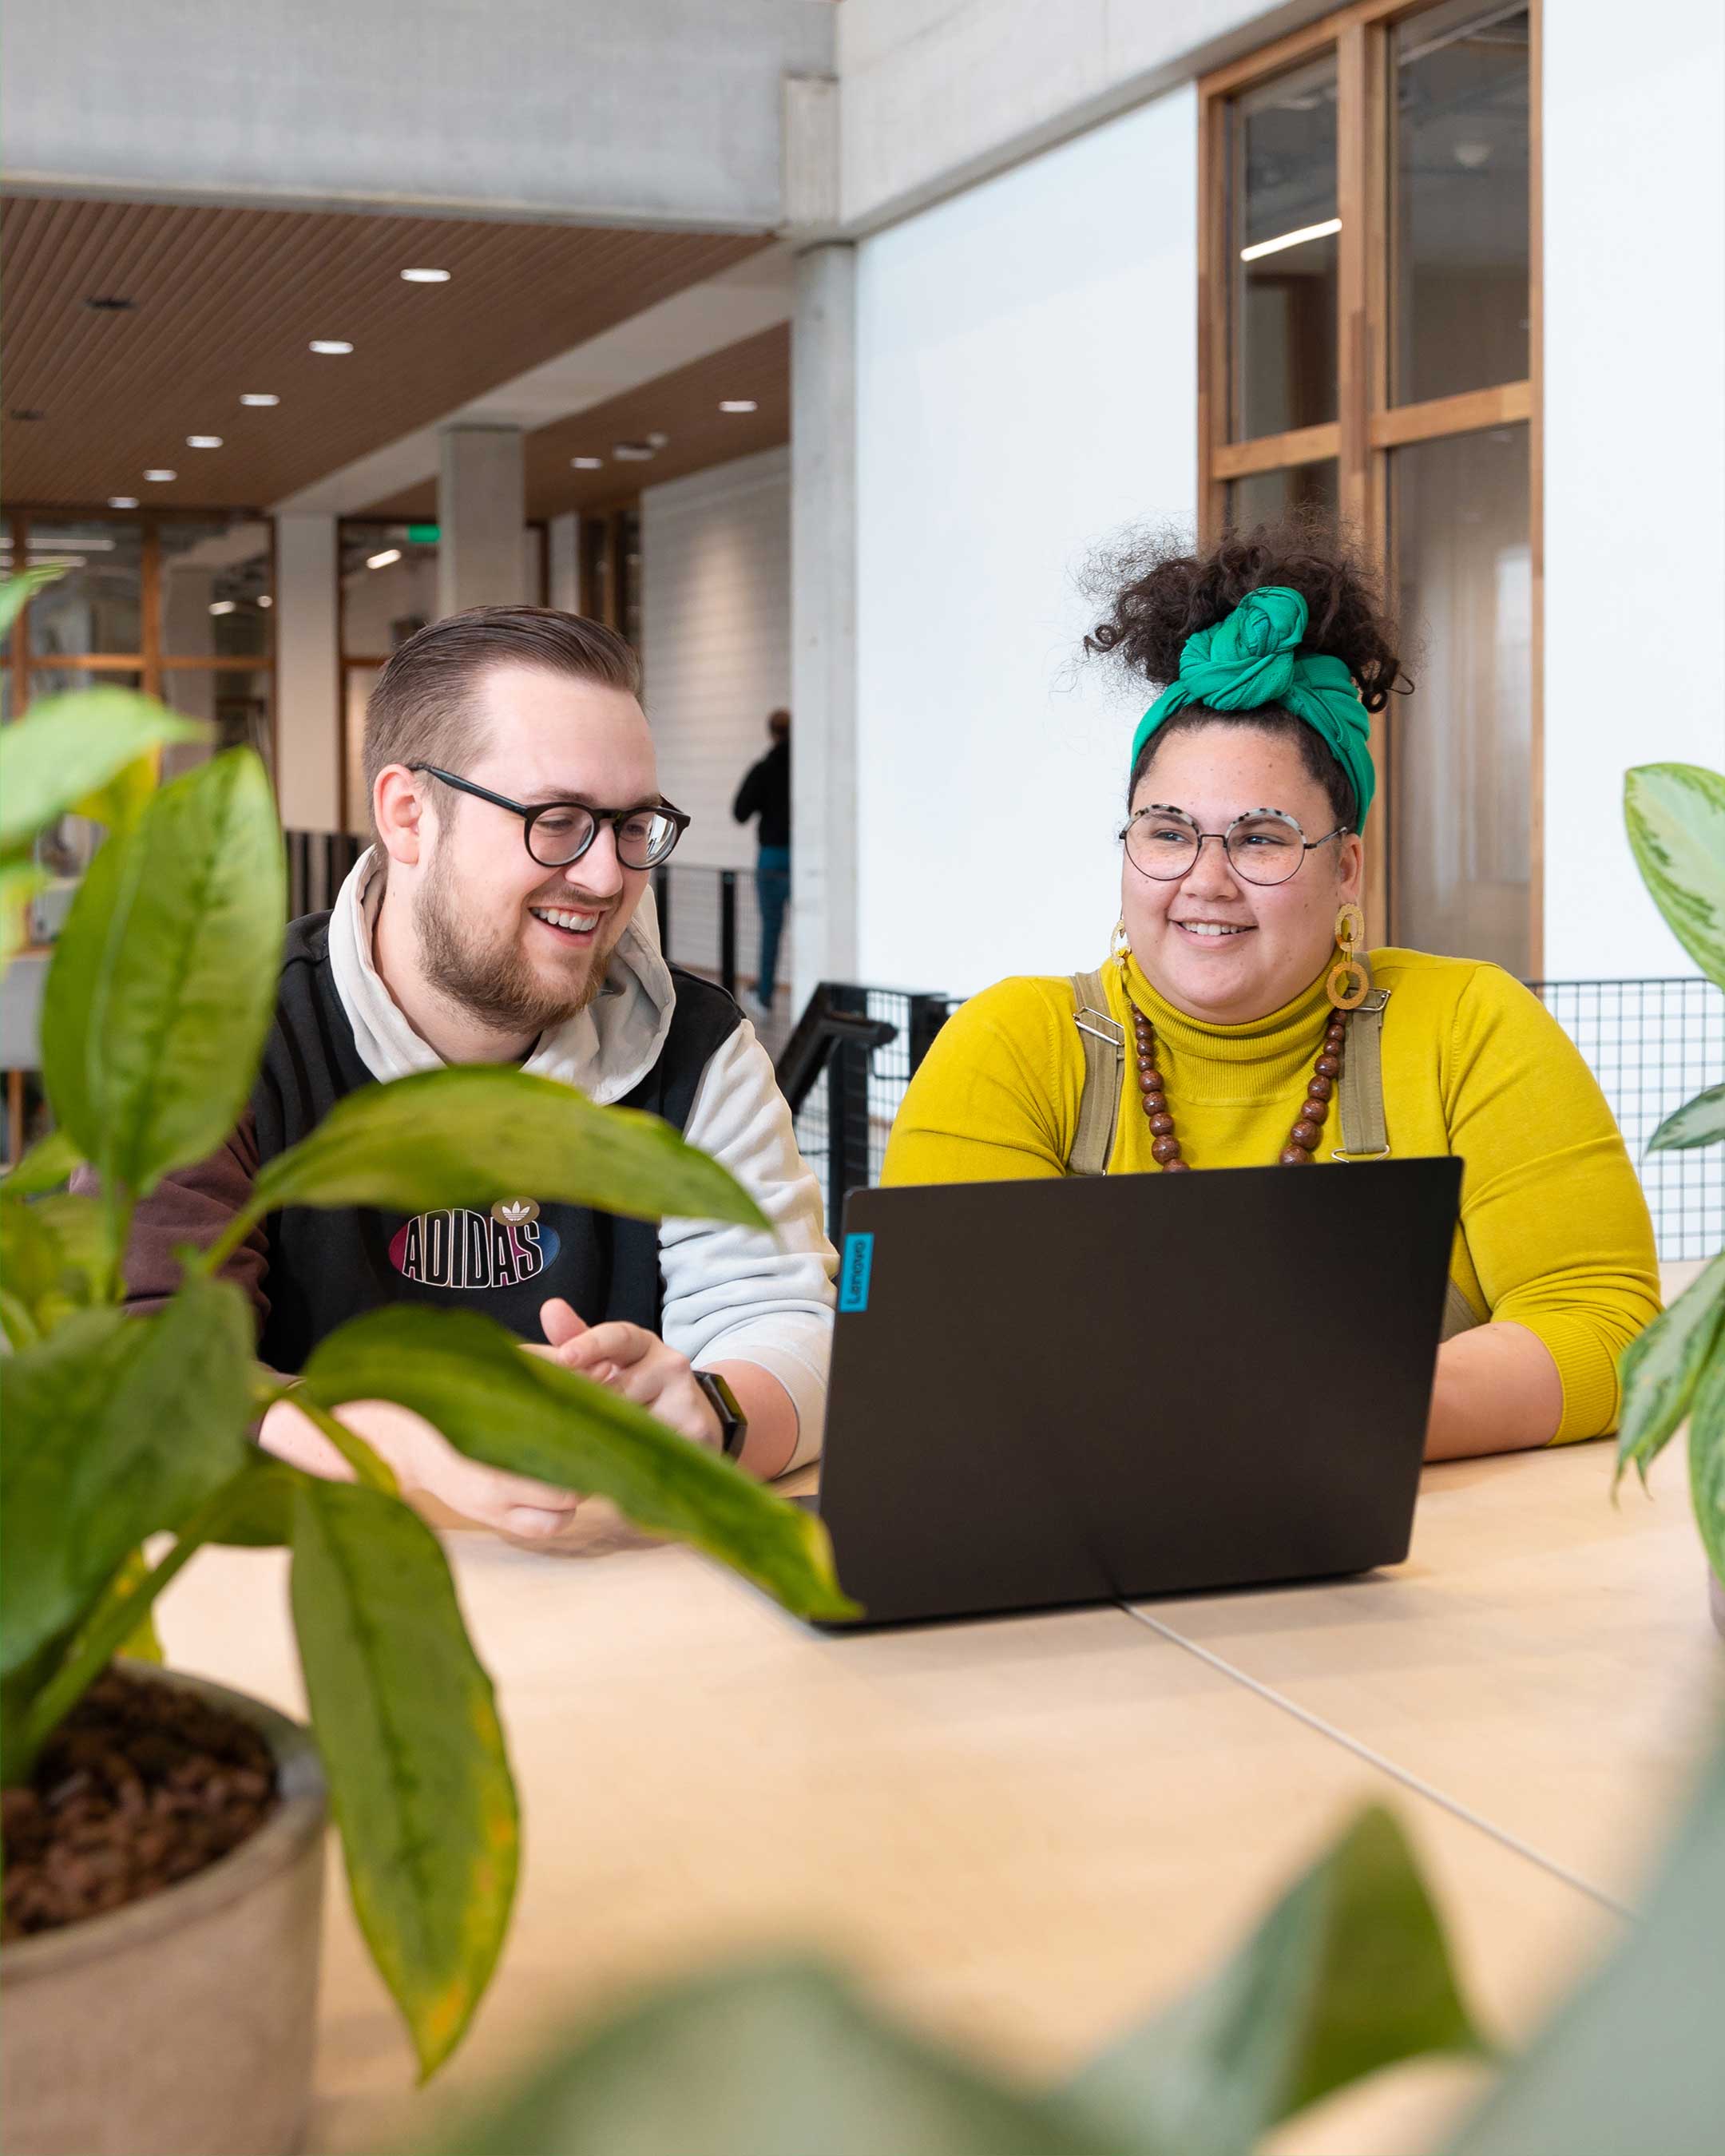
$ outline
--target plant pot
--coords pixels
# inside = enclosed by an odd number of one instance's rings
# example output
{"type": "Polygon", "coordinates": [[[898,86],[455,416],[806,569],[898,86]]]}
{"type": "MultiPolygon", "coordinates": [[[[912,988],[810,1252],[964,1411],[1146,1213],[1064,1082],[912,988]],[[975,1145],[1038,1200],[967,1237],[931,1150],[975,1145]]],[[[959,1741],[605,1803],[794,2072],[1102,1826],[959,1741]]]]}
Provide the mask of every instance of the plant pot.
{"type": "Polygon", "coordinates": [[[212,1683],[133,1663],[127,1672],[190,1690],[259,1731],[277,1761],[280,1803],[259,1830],[196,1875],[116,1911],[8,1944],[0,1958],[0,2085],[5,2156],[288,2156],[301,2144],[309,2107],[316,2022],[326,1797],[321,1765],[309,1732],[257,1701],[212,1683]]]}

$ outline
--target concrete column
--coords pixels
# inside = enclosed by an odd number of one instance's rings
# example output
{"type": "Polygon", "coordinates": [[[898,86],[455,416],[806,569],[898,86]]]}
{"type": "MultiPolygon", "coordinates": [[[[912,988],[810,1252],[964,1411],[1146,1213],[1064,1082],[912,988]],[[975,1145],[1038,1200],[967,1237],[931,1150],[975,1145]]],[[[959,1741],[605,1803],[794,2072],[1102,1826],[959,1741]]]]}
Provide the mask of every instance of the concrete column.
{"type": "Polygon", "coordinates": [[[285,829],[331,831],[338,828],[338,776],[341,751],[340,723],[336,523],[332,515],[295,514],[277,516],[274,619],[276,648],[275,778],[281,819],[285,829]]]}
{"type": "Polygon", "coordinates": [[[549,556],[549,605],[569,613],[579,612],[579,516],[572,511],[550,519],[547,530],[549,556]]]}
{"type": "Polygon", "coordinates": [[[522,435],[519,428],[462,425],[446,428],[441,434],[439,507],[438,608],[439,618],[476,606],[525,603],[537,597],[526,588],[524,542],[525,502],[522,435]]]}
{"type": "Polygon", "coordinates": [[[793,767],[793,885],[795,1007],[800,1009],[819,979],[855,980],[857,968],[856,665],[855,249],[851,244],[829,243],[797,257],[793,342],[791,532],[793,767]]]}

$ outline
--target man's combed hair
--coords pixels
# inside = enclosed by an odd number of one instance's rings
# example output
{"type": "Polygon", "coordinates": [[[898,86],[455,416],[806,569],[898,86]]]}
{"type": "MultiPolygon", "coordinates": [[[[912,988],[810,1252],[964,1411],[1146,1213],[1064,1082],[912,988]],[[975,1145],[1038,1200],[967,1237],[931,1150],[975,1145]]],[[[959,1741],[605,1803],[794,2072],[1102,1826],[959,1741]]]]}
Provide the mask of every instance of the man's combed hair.
{"type": "MultiPolygon", "coordinates": [[[[1403,682],[1397,627],[1384,605],[1377,576],[1357,550],[1322,511],[1306,511],[1224,537],[1199,551],[1179,531],[1160,532],[1100,555],[1091,564],[1086,583],[1107,611],[1084,640],[1087,653],[1106,657],[1158,689],[1178,679],[1182,649],[1190,635],[1222,622],[1252,592],[1266,586],[1290,587],[1306,600],[1309,619],[1303,649],[1336,656],[1349,669],[1368,711],[1380,711],[1403,682]]],[[[1132,791],[1166,737],[1198,726],[1233,721],[1288,734],[1312,777],[1323,785],[1338,818],[1352,822],[1357,814],[1351,787],[1340,765],[1313,730],[1275,708],[1232,715],[1194,706],[1169,721],[1147,742],[1130,780],[1132,791]]]]}
{"type": "Polygon", "coordinates": [[[479,607],[447,617],[418,631],[392,654],[369,700],[362,759],[369,811],[378,774],[391,764],[425,764],[459,772],[481,744],[482,729],[475,693],[479,681],[491,668],[508,665],[531,666],[587,683],[639,694],[641,676],[637,656],[624,639],[603,624],[557,609],[530,606],[479,607]]]}

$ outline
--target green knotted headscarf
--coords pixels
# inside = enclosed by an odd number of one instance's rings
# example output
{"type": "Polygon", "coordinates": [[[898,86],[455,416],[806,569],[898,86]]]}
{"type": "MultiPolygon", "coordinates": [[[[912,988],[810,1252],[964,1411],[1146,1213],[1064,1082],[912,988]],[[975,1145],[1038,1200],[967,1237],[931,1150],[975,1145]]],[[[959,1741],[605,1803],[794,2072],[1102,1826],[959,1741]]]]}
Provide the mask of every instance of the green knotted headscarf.
{"type": "Polygon", "coordinates": [[[1129,771],[1135,768],[1144,742],[1168,720],[1190,706],[1203,706],[1219,711],[1244,712],[1273,706],[1285,709],[1314,729],[1335,756],[1351,783],[1358,808],[1353,828],[1362,829],[1375,790],[1375,773],[1370,754],[1368,719],[1352,675],[1343,661],[1331,655],[1299,651],[1309,619],[1304,598],[1291,588],[1271,586],[1255,590],[1223,621],[1189,638],[1182,650],[1178,679],[1166,688],[1146,713],[1133,737],[1129,771]]]}

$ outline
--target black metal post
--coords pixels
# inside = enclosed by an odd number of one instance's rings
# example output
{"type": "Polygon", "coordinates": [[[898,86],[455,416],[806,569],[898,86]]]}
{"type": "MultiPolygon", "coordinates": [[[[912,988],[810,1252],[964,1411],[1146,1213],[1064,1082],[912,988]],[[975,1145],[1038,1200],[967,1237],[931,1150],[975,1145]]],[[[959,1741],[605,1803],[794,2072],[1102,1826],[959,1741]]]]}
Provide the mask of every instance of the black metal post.
{"type": "MultiPolygon", "coordinates": [[[[869,1175],[869,1116],[868,1090],[870,1051],[865,1045],[841,1041],[834,1044],[828,1065],[829,1148],[829,1235],[836,1244],[841,1233],[845,1199],[850,1189],[866,1185],[869,1175]]],[[[828,990],[831,1009],[866,1015],[867,990],[851,984],[832,984],[828,990]]]]}
{"type": "Polygon", "coordinates": [[[734,998],[737,990],[737,871],[726,869],[720,870],[720,961],[721,983],[726,993],[734,998]]]}
{"type": "Polygon", "coordinates": [[[949,1014],[949,1000],[945,995],[913,994],[909,997],[908,1056],[910,1074],[914,1075],[949,1014]]]}
{"type": "Polygon", "coordinates": [[[670,931],[670,891],[668,865],[662,865],[654,871],[654,883],[661,952],[669,963],[671,955],[670,931]]]}

